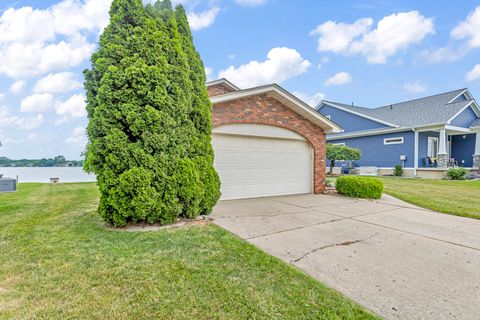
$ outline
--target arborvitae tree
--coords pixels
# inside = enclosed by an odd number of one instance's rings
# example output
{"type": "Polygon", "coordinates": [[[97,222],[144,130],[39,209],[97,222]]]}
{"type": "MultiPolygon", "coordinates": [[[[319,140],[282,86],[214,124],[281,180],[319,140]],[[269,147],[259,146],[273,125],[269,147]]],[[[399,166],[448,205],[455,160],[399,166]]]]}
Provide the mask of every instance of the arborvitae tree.
{"type": "Polygon", "coordinates": [[[196,51],[185,11],[181,5],[177,5],[175,14],[179,35],[180,33],[182,49],[186,54],[190,70],[189,75],[192,83],[193,95],[190,117],[198,131],[198,135],[195,140],[195,156],[194,160],[201,175],[201,179],[205,187],[205,197],[202,205],[207,211],[216,204],[220,196],[220,181],[218,175],[212,166],[214,155],[211,140],[212,121],[211,110],[212,106],[208,94],[206,87],[205,69],[199,53],[196,51]]]}
{"type": "MultiPolygon", "coordinates": [[[[100,214],[105,220],[118,226],[143,221],[150,223],[170,223],[179,217],[193,218],[202,213],[209,213],[219,198],[219,186],[218,177],[213,167],[213,154],[210,143],[210,110],[197,112],[198,99],[192,79],[189,54],[184,51],[183,40],[178,30],[176,17],[169,1],[158,2],[153,6],[144,7],[140,0],[114,0],[110,12],[111,20],[100,40],[99,50],[92,56],[92,68],[86,72],[87,108],[90,120],[88,128],[89,143],[87,147],[85,168],[96,174],[101,195],[99,209],[100,214]],[[202,129],[196,123],[206,123],[202,129]],[[203,115],[207,118],[201,120],[197,114],[203,115]]],[[[205,105],[209,106],[208,97],[205,105]]]]}

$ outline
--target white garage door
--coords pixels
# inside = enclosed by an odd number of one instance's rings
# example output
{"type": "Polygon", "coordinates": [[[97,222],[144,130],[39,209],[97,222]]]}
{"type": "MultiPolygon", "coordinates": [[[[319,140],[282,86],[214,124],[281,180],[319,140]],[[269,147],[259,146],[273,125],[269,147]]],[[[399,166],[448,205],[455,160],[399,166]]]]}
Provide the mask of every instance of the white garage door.
{"type": "Polygon", "coordinates": [[[257,125],[230,125],[213,131],[213,145],[215,153],[215,167],[221,179],[222,200],[261,197],[279,195],[312,193],[312,155],[310,146],[301,136],[287,130],[274,127],[257,125]]]}

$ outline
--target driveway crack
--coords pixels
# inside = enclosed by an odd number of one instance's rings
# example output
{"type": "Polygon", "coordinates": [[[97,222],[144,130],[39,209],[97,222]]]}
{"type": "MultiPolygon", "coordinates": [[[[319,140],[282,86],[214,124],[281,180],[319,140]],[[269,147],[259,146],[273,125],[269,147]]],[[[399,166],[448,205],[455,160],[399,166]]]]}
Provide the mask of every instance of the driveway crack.
{"type": "Polygon", "coordinates": [[[347,241],[323,246],[316,248],[308,252],[296,259],[290,261],[291,263],[295,263],[298,262],[309,255],[318,251],[329,248],[333,247],[342,246],[349,246],[358,243],[370,240],[379,234],[378,233],[378,232],[364,239],[360,239],[351,241],[347,241]]]}
{"type": "Polygon", "coordinates": [[[244,239],[246,240],[250,240],[267,236],[278,234],[295,230],[311,227],[330,223],[345,220],[349,218],[341,217],[337,219],[335,219],[329,220],[313,224],[305,226],[300,226],[292,228],[279,230],[279,231],[268,233],[247,238],[244,239]]]}

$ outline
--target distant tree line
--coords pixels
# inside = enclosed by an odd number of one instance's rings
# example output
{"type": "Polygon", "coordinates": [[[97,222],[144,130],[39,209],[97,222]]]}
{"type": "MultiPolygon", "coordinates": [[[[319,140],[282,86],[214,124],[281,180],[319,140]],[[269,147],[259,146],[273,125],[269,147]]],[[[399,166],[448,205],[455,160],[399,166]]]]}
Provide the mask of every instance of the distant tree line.
{"type": "Polygon", "coordinates": [[[65,156],[60,155],[53,158],[31,159],[22,159],[16,160],[10,159],[6,157],[0,157],[0,167],[83,167],[83,160],[66,160],[65,156]]]}

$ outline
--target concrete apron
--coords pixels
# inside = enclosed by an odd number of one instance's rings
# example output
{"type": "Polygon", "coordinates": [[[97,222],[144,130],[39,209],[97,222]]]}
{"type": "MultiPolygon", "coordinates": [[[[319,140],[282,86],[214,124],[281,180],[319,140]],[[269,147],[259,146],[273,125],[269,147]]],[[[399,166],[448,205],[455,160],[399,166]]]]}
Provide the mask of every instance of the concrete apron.
{"type": "Polygon", "coordinates": [[[356,200],[338,196],[316,195],[298,195],[292,196],[227,201],[219,202],[212,215],[216,223],[269,253],[304,270],[325,284],[336,289],[376,313],[388,319],[480,319],[480,220],[451,216],[419,208],[388,196],[378,201],[356,200]]]}

